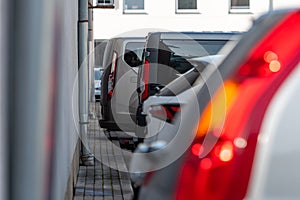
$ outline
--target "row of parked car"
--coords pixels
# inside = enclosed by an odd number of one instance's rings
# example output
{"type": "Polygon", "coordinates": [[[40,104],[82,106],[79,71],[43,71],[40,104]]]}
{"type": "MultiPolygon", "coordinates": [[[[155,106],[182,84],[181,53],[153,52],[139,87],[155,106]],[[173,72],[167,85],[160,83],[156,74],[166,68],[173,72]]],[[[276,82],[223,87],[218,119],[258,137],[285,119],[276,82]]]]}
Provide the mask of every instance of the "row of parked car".
{"type": "MultiPolygon", "coordinates": [[[[111,130],[117,130],[136,131],[139,137],[144,137],[146,134],[146,124],[147,126],[145,111],[143,108],[144,103],[149,97],[154,95],[169,96],[175,96],[187,89],[187,85],[172,92],[161,91],[162,88],[172,88],[175,86],[165,87],[170,83],[183,75],[188,76],[186,73],[191,73],[191,69],[195,71],[201,71],[205,64],[213,60],[209,56],[216,55],[223,46],[230,40],[237,40],[238,37],[231,37],[242,34],[235,32],[228,33],[222,32],[188,32],[184,33],[164,32],[149,33],[148,38],[114,38],[108,41],[105,51],[103,65],[105,69],[102,78],[101,102],[103,119],[100,122],[101,127],[111,130]]],[[[190,85],[196,80],[196,76],[193,76],[190,85]]]]}
{"type": "Polygon", "coordinates": [[[300,129],[299,116],[300,62],[300,9],[275,11],[265,14],[254,22],[252,27],[247,33],[151,33],[145,38],[117,38],[108,43],[104,64],[105,68],[102,78],[101,102],[103,115],[100,125],[110,130],[118,129],[135,131],[138,137],[147,137],[136,149],[130,167],[132,181],[138,192],[134,198],[145,200],[149,199],[216,199],[300,199],[300,176],[298,172],[300,165],[300,137],[298,133],[300,129]]]}

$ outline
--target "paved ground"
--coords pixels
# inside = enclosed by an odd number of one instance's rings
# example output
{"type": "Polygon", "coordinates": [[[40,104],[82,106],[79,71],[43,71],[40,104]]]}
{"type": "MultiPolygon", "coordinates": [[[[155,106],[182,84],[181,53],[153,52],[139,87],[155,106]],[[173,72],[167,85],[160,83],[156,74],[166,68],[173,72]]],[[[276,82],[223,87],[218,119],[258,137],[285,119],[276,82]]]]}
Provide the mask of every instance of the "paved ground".
{"type": "Polygon", "coordinates": [[[89,125],[89,146],[91,150],[95,155],[96,161],[94,166],[80,166],[77,183],[75,189],[74,200],[129,200],[133,198],[133,191],[130,180],[129,175],[126,171],[127,171],[127,166],[125,162],[124,156],[122,152],[119,147],[120,147],[118,140],[109,141],[106,136],[109,133],[106,133],[100,128],[98,123],[99,113],[99,108],[97,103],[95,108],[93,105],[92,109],[96,115],[96,119],[91,119],[89,125]]]}

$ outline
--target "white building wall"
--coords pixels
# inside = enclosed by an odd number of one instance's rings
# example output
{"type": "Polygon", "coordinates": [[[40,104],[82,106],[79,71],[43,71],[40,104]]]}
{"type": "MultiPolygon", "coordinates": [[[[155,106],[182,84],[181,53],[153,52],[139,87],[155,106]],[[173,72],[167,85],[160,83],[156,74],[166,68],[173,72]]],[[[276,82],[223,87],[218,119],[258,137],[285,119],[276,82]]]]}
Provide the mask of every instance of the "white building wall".
{"type": "Polygon", "coordinates": [[[78,129],[79,125],[78,114],[78,84],[77,80],[78,70],[78,37],[77,33],[78,21],[78,0],[70,0],[62,1],[56,0],[56,11],[57,19],[59,19],[59,23],[57,23],[57,38],[55,42],[57,52],[57,62],[58,66],[57,71],[58,76],[56,82],[58,86],[57,91],[55,117],[55,136],[54,157],[52,165],[53,166],[51,191],[52,199],[63,199],[70,198],[69,190],[73,183],[72,178],[74,171],[72,164],[72,159],[79,159],[73,157],[76,150],[76,145],[78,141],[79,135],[78,129]],[[70,177],[72,182],[68,182],[70,177]]]}
{"type": "Polygon", "coordinates": [[[281,9],[290,8],[292,7],[299,8],[300,4],[300,1],[298,0],[272,0],[273,2],[273,8],[276,9],[281,9]]]}
{"type": "Polygon", "coordinates": [[[108,39],[123,33],[130,31],[130,35],[135,34],[140,34],[144,35],[150,30],[140,31],[141,33],[132,32],[133,30],[142,29],[150,29],[157,30],[161,29],[173,31],[246,31],[251,25],[253,19],[259,15],[269,10],[269,4],[270,0],[250,0],[250,10],[246,13],[230,13],[230,1],[228,0],[223,1],[217,0],[198,0],[198,12],[185,14],[176,12],[176,0],[145,0],[145,12],[137,14],[123,13],[123,0],[115,0],[115,9],[94,9],[94,23],[95,39],[108,39]]]}

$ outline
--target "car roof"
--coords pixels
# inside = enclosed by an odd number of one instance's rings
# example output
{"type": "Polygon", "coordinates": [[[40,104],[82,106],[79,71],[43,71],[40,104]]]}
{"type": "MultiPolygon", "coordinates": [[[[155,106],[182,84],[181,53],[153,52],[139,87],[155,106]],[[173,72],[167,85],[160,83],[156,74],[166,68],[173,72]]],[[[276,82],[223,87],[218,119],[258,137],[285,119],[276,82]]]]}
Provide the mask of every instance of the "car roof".
{"type": "Polygon", "coordinates": [[[161,37],[159,38],[162,39],[197,39],[229,39],[236,35],[241,35],[245,32],[152,32],[148,34],[148,37],[157,36],[161,37]]]}
{"type": "Polygon", "coordinates": [[[125,40],[123,41],[130,40],[145,40],[145,37],[114,37],[116,38],[112,38],[108,40],[125,40]]]}

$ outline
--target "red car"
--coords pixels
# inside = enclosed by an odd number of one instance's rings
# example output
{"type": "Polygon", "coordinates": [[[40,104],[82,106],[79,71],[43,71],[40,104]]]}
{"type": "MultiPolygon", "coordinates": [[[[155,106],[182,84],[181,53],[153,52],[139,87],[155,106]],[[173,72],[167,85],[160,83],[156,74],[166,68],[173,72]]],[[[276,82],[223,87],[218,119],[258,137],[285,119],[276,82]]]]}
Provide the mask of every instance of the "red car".
{"type": "MultiPolygon", "coordinates": [[[[139,199],[172,199],[181,200],[185,199],[226,200],[239,200],[247,198],[251,189],[249,185],[259,184],[251,182],[255,164],[255,154],[257,150],[257,143],[262,131],[262,125],[265,119],[266,112],[275,96],[299,65],[300,57],[300,10],[283,10],[269,13],[259,18],[222,63],[207,79],[206,84],[199,92],[197,98],[198,105],[192,104],[181,110],[184,121],[178,122],[180,126],[177,135],[161,154],[164,158],[159,159],[164,160],[168,159],[179,149],[185,149],[178,144],[186,145],[190,144],[187,149],[175,162],[160,170],[148,174],[139,195],[139,199]],[[195,105],[199,108],[201,117],[194,119],[190,117],[195,110],[195,105]]],[[[296,185],[287,185],[285,174],[281,174],[287,167],[282,162],[281,166],[277,166],[280,179],[273,179],[278,181],[282,180],[281,187],[262,187],[265,189],[272,188],[268,196],[262,196],[266,199],[280,198],[281,199],[300,199],[300,193],[290,194],[288,188],[296,188],[296,185]]],[[[298,159],[296,151],[294,159],[298,159]]],[[[252,193],[250,197],[256,197],[252,193]]],[[[274,185],[279,183],[268,183],[274,185]]]]}

